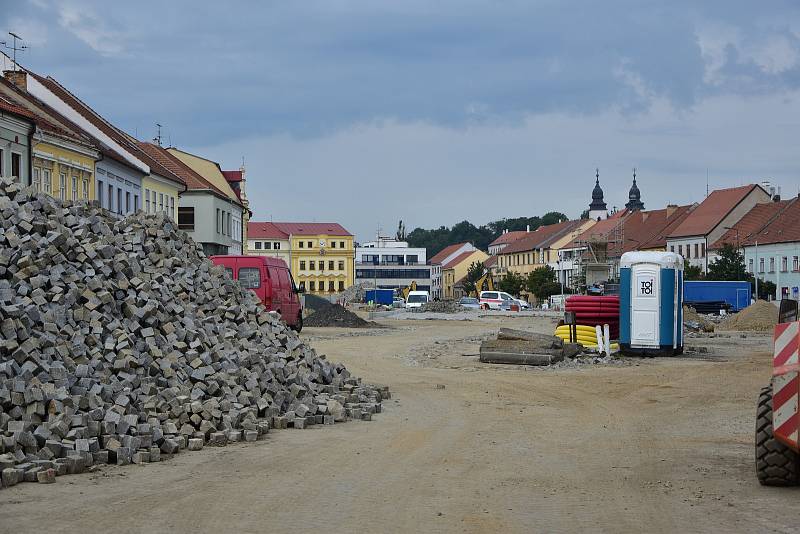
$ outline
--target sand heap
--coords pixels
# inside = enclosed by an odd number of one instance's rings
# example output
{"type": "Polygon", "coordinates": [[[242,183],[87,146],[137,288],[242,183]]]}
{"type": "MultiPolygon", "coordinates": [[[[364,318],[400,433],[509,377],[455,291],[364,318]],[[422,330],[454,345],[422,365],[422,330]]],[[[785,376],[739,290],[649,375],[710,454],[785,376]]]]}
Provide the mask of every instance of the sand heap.
{"type": "Polygon", "coordinates": [[[719,323],[718,328],[720,330],[755,331],[771,331],[777,323],[778,319],[778,307],[773,303],[762,300],[758,300],[753,304],[745,308],[741,311],[726,318],[719,323]]]}

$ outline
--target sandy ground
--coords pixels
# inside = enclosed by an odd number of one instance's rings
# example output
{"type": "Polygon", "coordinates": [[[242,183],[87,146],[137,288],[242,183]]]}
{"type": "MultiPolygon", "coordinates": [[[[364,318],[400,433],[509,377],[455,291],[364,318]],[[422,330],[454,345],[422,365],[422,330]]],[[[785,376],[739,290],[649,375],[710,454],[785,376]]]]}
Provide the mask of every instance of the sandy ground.
{"type": "Polygon", "coordinates": [[[629,365],[593,366],[555,370],[485,365],[476,361],[479,340],[505,326],[550,332],[551,319],[483,317],[470,321],[380,321],[393,329],[362,331],[309,329],[302,334],[317,348],[367,380],[391,385],[393,396],[372,422],[352,422],[332,427],[277,431],[261,442],[179,455],[166,463],[104,468],[96,473],[58,478],[56,485],[23,484],[0,492],[0,531],[5,532],[353,532],[555,532],[560,531],[651,532],[697,531],[786,532],[797,530],[800,491],[759,487],[754,474],[752,436],[756,394],[770,373],[769,337],[757,335],[690,339],[688,344],[708,346],[711,352],[682,358],[632,361],[629,365]]]}

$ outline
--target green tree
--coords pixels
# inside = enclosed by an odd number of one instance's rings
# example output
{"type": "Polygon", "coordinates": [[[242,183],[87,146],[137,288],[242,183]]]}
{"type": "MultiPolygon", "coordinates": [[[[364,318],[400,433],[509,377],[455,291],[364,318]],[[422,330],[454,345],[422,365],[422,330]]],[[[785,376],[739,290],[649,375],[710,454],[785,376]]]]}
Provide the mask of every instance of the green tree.
{"type": "MultiPolygon", "coordinates": [[[[769,298],[774,298],[776,293],[777,287],[775,283],[771,281],[767,281],[763,279],[759,279],[758,284],[758,294],[756,298],[765,300],[769,298]]],[[[755,279],[752,275],[750,278],[751,290],[753,295],[756,295],[755,288],[755,279]]]]}
{"type": "Polygon", "coordinates": [[[684,280],[690,281],[697,280],[701,280],[703,277],[702,268],[698,266],[690,265],[689,261],[684,259],[684,280]]]}
{"type": "Polygon", "coordinates": [[[526,290],[541,300],[546,299],[552,295],[560,293],[560,285],[556,279],[556,273],[554,269],[548,265],[537,268],[529,274],[526,281],[526,290]]]}
{"type": "Polygon", "coordinates": [[[521,292],[525,287],[526,283],[526,278],[512,271],[510,271],[498,282],[499,289],[515,296],[519,296],[521,292]]]}
{"type": "Polygon", "coordinates": [[[463,280],[462,284],[465,294],[470,294],[476,291],[476,284],[480,278],[486,273],[483,262],[473,262],[470,266],[463,280]]]}
{"type": "Polygon", "coordinates": [[[747,280],[749,277],[745,268],[744,257],[740,250],[730,244],[726,243],[718,252],[718,257],[715,261],[708,265],[708,272],[706,278],[713,280],[731,281],[742,280],[747,280]]]}

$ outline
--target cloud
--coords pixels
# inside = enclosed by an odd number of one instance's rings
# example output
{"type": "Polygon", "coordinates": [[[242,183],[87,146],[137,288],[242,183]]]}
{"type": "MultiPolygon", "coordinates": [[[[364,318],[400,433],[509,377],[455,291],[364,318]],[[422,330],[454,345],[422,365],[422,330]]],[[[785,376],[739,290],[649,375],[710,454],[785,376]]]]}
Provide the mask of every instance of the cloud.
{"type": "Polygon", "coordinates": [[[591,200],[595,166],[599,167],[607,205],[623,207],[631,181],[631,168],[636,166],[643,200],[649,209],[663,208],[667,203],[687,203],[703,201],[707,168],[712,190],[771,178],[788,196],[798,192],[800,170],[793,152],[785,150],[782,139],[796,135],[800,126],[789,118],[800,116],[800,90],[769,96],[711,96],[691,110],[678,112],[666,98],[655,99],[645,111],[634,113],[616,108],[592,115],[557,112],[529,116],[519,124],[478,124],[463,128],[447,128],[430,122],[386,120],[354,125],[324,137],[302,138],[285,135],[255,137],[189,149],[216,159],[226,167],[237,167],[243,154],[247,162],[247,188],[256,219],[338,221],[363,240],[372,236],[377,226],[392,229],[401,218],[410,228],[451,225],[466,218],[477,224],[506,217],[541,214],[556,208],[576,218],[591,200]]]}
{"type": "MultiPolygon", "coordinates": [[[[29,46],[42,47],[48,43],[48,28],[47,24],[40,20],[31,18],[13,17],[8,22],[7,31],[12,31],[24,39],[21,44],[29,46]]],[[[17,58],[21,63],[25,56],[21,55],[17,58]]],[[[8,40],[9,36],[3,36],[1,40],[8,40]]],[[[12,42],[8,42],[9,47],[12,42]]],[[[7,51],[11,56],[11,51],[7,51]]]]}
{"type": "Polygon", "coordinates": [[[120,54],[124,51],[122,43],[124,37],[122,33],[108,28],[106,22],[93,11],[85,6],[64,3],[58,5],[59,21],[60,26],[74,35],[95,51],[104,56],[115,56],[120,54]]]}

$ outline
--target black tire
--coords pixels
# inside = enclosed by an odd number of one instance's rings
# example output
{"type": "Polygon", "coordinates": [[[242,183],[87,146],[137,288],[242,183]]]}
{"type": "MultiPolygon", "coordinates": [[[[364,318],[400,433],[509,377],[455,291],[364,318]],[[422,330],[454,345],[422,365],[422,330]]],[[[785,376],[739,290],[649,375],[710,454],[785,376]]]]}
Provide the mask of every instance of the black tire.
{"type": "Polygon", "coordinates": [[[299,313],[298,319],[296,323],[292,328],[295,332],[299,333],[302,331],[303,325],[303,321],[302,312],[299,313]]]}
{"type": "Polygon", "coordinates": [[[775,438],[773,432],[773,418],[772,383],[761,390],[758,401],[757,416],[755,432],[755,450],[756,472],[760,484],[768,486],[795,486],[800,482],[800,455],[775,438]]]}

